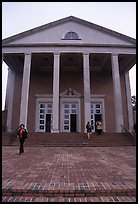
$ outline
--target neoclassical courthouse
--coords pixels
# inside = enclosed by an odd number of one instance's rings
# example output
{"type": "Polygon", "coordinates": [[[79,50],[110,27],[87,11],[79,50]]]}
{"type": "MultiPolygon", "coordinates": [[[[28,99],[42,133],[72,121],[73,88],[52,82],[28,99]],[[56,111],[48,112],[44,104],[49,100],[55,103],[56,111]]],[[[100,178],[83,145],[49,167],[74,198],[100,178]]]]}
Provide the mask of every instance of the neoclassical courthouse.
{"type": "Polygon", "coordinates": [[[65,132],[85,132],[85,126],[87,121],[91,121],[94,133],[96,130],[95,123],[100,118],[102,119],[104,132],[123,132],[123,126],[133,132],[133,120],[130,83],[129,78],[129,71],[136,63],[136,40],[130,37],[79,18],[72,16],[71,16],[43,25],[7,38],[2,41],[2,51],[3,61],[9,66],[5,106],[7,113],[6,131],[11,132],[15,130],[21,122],[25,124],[29,132],[50,132],[54,133],[65,132]]]}

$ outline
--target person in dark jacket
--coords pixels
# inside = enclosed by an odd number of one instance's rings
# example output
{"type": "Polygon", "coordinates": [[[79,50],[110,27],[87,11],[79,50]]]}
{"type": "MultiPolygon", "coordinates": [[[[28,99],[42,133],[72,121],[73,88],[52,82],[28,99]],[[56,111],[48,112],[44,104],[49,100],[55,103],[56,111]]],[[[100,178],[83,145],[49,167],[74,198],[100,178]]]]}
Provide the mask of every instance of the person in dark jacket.
{"type": "Polygon", "coordinates": [[[92,134],[92,128],[90,122],[88,121],[86,125],[87,135],[88,139],[90,140],[91,139],[90,135],[92,134]]]}
{"type": "Polygon", "coordinates": [[[19,155],[21,155],[21,153],[24,153],[24,146],[23,146],[26,138],[27,139],[28,138],[27,135],[28,132],[27,129],[26,129],[24,124],[20,124],[17,134],[17,137],[19,137],[20,146],[19,151],[19,155]]]}

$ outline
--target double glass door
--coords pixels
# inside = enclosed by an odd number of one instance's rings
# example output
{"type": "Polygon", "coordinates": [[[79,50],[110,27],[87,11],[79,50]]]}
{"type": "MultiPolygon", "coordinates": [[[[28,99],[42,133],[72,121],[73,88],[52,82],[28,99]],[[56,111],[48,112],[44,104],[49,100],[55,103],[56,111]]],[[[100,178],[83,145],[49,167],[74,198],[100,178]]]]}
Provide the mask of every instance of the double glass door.
{"type": "Polygon", "coordinates": [[[39,118],[38,131],[41,132],[51,132],[52,124],[52,103],[50,102],[46,103],[39,103],[39,118]]]}
{"type": "Polygon", "coordinates": [[[101,119],[102,119],[102,103],[98,102],[100,103],[96,102],[98,103],[92,102],[91,103],[91,118],[92,132],[96,132],[96,122],[101,119]]]}
{"type": "Polygon", "coordinates": [[[73,103],[73,102],[71,103],[65,102],[63,105],[64,116],[63,129],[64,132],[77,132],[77,121],[78,107],[77,103],[73,103]]]}

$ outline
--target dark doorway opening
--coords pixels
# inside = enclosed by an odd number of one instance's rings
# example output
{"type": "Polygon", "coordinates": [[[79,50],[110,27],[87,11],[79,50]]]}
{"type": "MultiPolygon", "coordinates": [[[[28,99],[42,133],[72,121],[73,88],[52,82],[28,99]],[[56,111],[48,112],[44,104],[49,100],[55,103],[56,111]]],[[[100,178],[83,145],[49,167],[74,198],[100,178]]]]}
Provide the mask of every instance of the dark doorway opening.
{"type": "Polygon", "coordinates": [[[70,132],[76,132],[77,131],[76,124],[76,117],[77,119],[76,114],[71,114],[70,117],[70,132]]]}
{"type": "Polygon", "coordinates": [[[46,114],[46,132],[51,132],[51,114],[46,114]]]}
{"type": "Polygon", "coordinates": [[[97,132],[96,123],[97,121],[102,119],[102,114],[95,114],[95,132],[97,132]]]}

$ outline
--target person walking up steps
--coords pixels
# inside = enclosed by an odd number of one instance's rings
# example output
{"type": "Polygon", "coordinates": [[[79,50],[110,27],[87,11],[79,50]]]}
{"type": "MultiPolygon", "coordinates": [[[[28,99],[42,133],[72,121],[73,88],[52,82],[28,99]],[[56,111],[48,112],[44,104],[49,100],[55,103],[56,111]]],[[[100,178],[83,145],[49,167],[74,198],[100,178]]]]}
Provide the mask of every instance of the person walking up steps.
{"type": "Polygon", "coordinates": [[[90,134],[91,136],[92,130],[91,125],[89,121],[88,121],[86,125],[87,132],[87,136],[89,140],[91,139],[90,134]]]}

